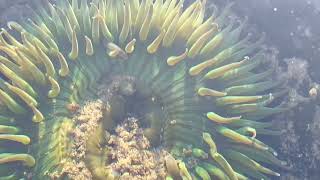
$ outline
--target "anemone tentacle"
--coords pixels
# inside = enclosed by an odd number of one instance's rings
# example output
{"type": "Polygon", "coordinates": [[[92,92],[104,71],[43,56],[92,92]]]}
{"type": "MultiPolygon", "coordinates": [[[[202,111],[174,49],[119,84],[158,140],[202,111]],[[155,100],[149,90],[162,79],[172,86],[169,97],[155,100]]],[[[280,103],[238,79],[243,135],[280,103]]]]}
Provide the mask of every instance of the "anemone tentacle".
{"type": "Polygon", "coordinates": [[[273,99],[280,99],[287,92],[281,86],[281,82],[271,78],[272,67],[260,68],[265,58],[261,46],[264,36],[257,40],[241,33],[247,24],[246,19],[239,24],[226,19],[233,4],[228,5],[219,15],[205,18],[206,0],[197,0],[184,9],[184,0],[95,0],[88,2],[84,0],[62,0],[53,5],[47,0],[39,2],[35,0],[37,7],[33,18],[23,23],[9,22],[8,26],[11,31],[2,29],[0,35],[0,51],[5,55],[0,57],[0,72],[4,77],[0,79],[0,137],[1,143],[0,166],[0,175],[6,178],[24,176],[24,171],[31,172],[34,179],[51,179],[54,173],[59,173],[61,179],[69,178],[65,168],[73,161],[72,148],[76,143],[73,137],[73,130],[79,125],[73,119],[75,111],[89,100],[100,99],[99,86],[118,77],[126,77],[131,81],[121,80],[118,94],[109,99],[111,111],[107,110],[86,143],[88,148],[85,152],[86,156],[83,161],[91,172],[93,179],[113,179],[115,174],[108,168],[108,150],[101,145],[105,142],[106,131],[113,131],[118,118],[134,113],[144,116],[146,124],[145,134],[153,144],[163,144],[177,161],[176,165],[179,173],[169,168],[167,178],[198,179],[246,179],[250,178],[267,179],[269,175],[280,176],[271,169],[273,165],[284,167],[284,163],[275,157],[275,150],[257,139],[264,135],[280,135],[265,118],[288,110],[273,99]],[[12,163],[21,163],[29,167],[20,166],[12,169],[12,163]],[[16,39],[10,31],[18,33],[22,36],[16,39]],[[143,103],[139,104],[139,99],[143,99],[143,103]],[[185,153],[188,149],[193,153],[185,153]],[[198,162],[195,166],[191,161],[198,162]]]}

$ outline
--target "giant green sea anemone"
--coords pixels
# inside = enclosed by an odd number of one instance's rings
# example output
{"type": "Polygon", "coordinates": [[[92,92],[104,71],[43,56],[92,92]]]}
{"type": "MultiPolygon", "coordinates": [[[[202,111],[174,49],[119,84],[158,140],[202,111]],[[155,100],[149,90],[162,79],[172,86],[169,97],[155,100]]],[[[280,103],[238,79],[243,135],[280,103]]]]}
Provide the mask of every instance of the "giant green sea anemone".
{"type": "MultiPolygon", "coordinates": [[[[70,148],[74,143],[72,132],[78,124],[72,120],[77,109],[89,101],[99,99],[100,86],[108,86],[118,78],[118,88],[109,96],[108,105],[102,119],[87,141],[87,147],[83,161],[94,179],[117,179],[116,175],[108,167],[108,150],[103,144],[107,132],[112,132],[115,126],[124,118],[130,116],[137,116],[143,126],[145,135],[155,147],[163,147],[171,154],[167,166],[168,170],[167,179],[246,179],[251,178],[266,179],[270,176],[280,176],[272,170],[277,166],[283,167],[284,163],[276,158],[276,152],[257,138],[266,135],[279,135],[265,118],[288,109],[272,101],[287,92],[280,88],[280,82],[271,78],[274,68],[260,66],[266,57],[260,47],[264,39],[255,40],[241,32],[247,23],[227,20],[232,5],[228,5],[220,14],[206,18],[206,0],[197,0],[187,7],[183,6],[184,0],[93,0],[89,3],[85,0],[60,0],[55,4],[45,1],[37,2],[38,6],[33,17],[24,23],[8,22],[9,32],[2,28],[0,36],[0,71],[3,76],[0,80],[0,137],[1,141],[0,168],[1,179],[18,179],[32,175],[32,179],[50,179],[52,174],[62,172],[66,165],[73,162],[70,148]],[[18,33],[21,37],[15,38],[11,33],[18,33]]],[[[60,174],[59,179],[70,179],[67,174],[60,174]]]]}

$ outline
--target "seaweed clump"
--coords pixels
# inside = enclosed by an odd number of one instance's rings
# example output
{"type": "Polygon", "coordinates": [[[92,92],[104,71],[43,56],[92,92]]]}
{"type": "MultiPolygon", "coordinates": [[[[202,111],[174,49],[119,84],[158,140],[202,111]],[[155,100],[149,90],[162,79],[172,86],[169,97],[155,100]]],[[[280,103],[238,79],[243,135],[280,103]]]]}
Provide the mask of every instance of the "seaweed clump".
{"type": "Polygon", "coordinates": [[[139,180],[148,179],[165,179],[167,173],[165,166],[165,158],[168,152],[160,149],[149,150],[150,148],[150,144],[149,140],[145,137],[143,133],[143,129],[139,128],[137,119],[132,118],[124,121],[121,125],[116,128],[116,135],[111,135],[108,145],[111,147],[110,157],[111,155],[111,163],[110,165],[113,170],[119,174],[120,179],[128,180],[131,179],[141,179],[139,180]]]}

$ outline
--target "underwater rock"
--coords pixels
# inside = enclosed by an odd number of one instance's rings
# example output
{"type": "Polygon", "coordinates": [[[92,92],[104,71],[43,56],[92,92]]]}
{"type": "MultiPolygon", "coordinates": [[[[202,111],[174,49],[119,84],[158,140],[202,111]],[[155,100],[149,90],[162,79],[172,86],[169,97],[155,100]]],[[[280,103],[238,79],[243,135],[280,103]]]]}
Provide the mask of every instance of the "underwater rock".
{"type": "MultiPolygon", "coordinates": [[[[30,173],[36,179],[49,179],[53,177],[75,179],[115,179],[120,175],[112,170],[112,159],[110,153],[116,156],[124,153],[111,152],[113,144],[106,143],[106,136],[113,140],[112,134],[117,133],[116,125],[121,125],[123,119],[141,118],[141,128],[150,132],[148,140],[158,148],[163,148],[178,160],[179,175],[181,179],[186,179],[226,177],[230,179],[266,179],[280,174],[270,169],[285,168],[286,163],[277,159],[275,150],[260,140],[271,135],[279,135],[279,130],[268,120],[271,116],[288,111],[291,107],[281,103],[287,92],[281,81],[273,77],[274,68],[268,60],[262,47],[264,40],[264,33],[259,38],[243,33],[248,26],[246,19],[238,22],[228,18],[233,4],[228,4],[221,12],[206,18],[206,0],[195,1],[188,6],[183,6],[184,1],[174,0],[158,1],[93,0],[90,4],[85,0],[63,0],[52,4],[46,1],[37,4],[31,19],[20,23],[8,22],[10,31],[2,29],[0,51],[6,55],[0,57],[0,71],[5,77],[0,79],[1,115],[1,124],[19,128],[19,135],[2,136],[8,140],[3,147],[4,152],[0,158],[1,163],[0,174],[5,177],[12,176],[20,178],[30,173]],[[32,143],[24,141],[20,138],[30,138],[32,143]],[[12,32],[18,33],[20,37],[12,37],[12,32]],[[84,169],[84,174],[75,173],[84,169]]],[[[128,166],[129,172],[121,171],[128,177],[133,175],[128,166]]],[[[163,173],[169,180],[170,174],[163,173]]]]}

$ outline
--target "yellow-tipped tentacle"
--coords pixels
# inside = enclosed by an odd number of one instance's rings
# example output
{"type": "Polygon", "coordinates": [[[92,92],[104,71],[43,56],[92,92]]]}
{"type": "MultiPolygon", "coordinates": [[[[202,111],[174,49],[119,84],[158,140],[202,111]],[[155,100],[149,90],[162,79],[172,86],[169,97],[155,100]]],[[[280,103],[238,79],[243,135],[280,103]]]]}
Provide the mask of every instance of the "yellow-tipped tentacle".
{"type": "Polygon", "coordinates": [[[197,92],[198,94],[198,95],[202,96],[206,96],[219,97],[223,97],[227,95],[227,93],[226,92],[222,92],[218,91],[208,88],[200,87],[202,88],[199,88],[197,92]]]}
{"type": "Polygon", "coordinates": [[[3,56],[0,55],[0,63],[4,64],[6,66],[12,70],[16,73],[19,73],[20,75],[21,71],[21,70],[18,65],[13,62],[7,58],[3,56]]]}
{"type": "Polygon", "coordinates": [[[32,96],[35,97],[37,96],[37,94],[34,90],[31,85],[22,78],[18,76],[15,72],[9,69],[9,68],[2,64],[0,64],[0,72],[8,78],[15,84],[22,89],[32,96]]]}
{"type": "Polygon", "coordinates": [[[252,138],[255,138],[257,134],[256,129],[255,129],[251,127],[245,126],[247,127],[243,127],[236,130],[236,132],[237,132],[244,135],[248,135],[252,138]]]}
{"type": "Polygon", "coordinates": [[[29,137],[24,135],[18,135],[4,134],[0,134],[0,140],[8,140],[17,142],[21,143],[25,145],[29,144],[31,141],[29,137]]]}
{"type": "MultiPolygon", "coordinates": [[[[122,29],[119,36],[120,43],[124,43],[126,40],[129,34],[132,23],[132,21],[130,5],[128,1],[128,0],[125,3],[124,8],[124,20],[122,29]]],[[[132,0],[129,0],[130,1],[132,0]]]]}
{"type": "Polygon", "coordinates": [[[214,66],[212,65],[216,64],[217,60],[213,58],[214,59],[210,59],[203,62],[194,66],[189,69],[189,73],[191,76],[195,76],[198,75],[204,70],[209,67],[214,66]]]}
{"type": "Polygon", "coordinates": [[[92,22],[92,38],[94,43],[97,44],[100,42],[100,30],[99,26],[100,22],[100,17],[99,19],[97,15],[91,18],[93,19],[92,22]]]}
{"type": "Polygon", "coordinates": [[[189,46],[190,46],[196,42],[204,33],[208,32],[211,28],[215,28],[216,26],[217,30],[218,30],[218,29],[217,25],[213,24],[213,18],[211,15],[211,17],[207,19],[205,23],[201,24],[191,35],[188,39],[187,44],[189,46]]]}
{"type": "Polygon", "coordinates": [[[0,32],[0,45],[6,47],[10,47],[11,48],[15,46],[10,45],[5,39],[3,36],[3,34],[4,33],[0,32]]]}
{"type": "Polygon", "coordinates": [[[200,0],[197,0],[193,3],[184,11],[179,19],[178,24],[177,22],[177,27],[181,27],[185,21],[189,18],[192,13],[196,8],[199,4],[200,2],[201,4],[200,0]]]}
{"type": "Polygon", "coordinates": [[[126,46],[125,48],[125,52],[128,54],[130,54],[134,51],[135,47],[136,39],[132,39],[126,46]]]}
{"type": "Polygon", "coordinates": [[[163,38],[163,44],[162,42],[163,47],[167,47],[166,48],[170,47],[173,43],[176,37],[177,33],[177,27],[178,29],[177,23],[179,19],[181,13],[179,12],[173,20],[169,26],[163,38]]]}
{"type": "Polygon", "coordinates": [[[198,175],[199,176],[204,180],[211,180],[211,178],[208,172],[203,168],[199,166],[197,166],[196,165],[195,170],[198,175]]]}
{"type": "Polygon", "coordinates": [[[99,23],[100,21],[99,25],[100,24],[102,34],[107,40],[112,42],[113,40],[114,42],[114,38],[108,27],[104,18],[100,15],[97,17],[100,18],[99,23]]]}
{"type": "MultiPolygon", "coordinates": [[[[167,15],[166,15],[162,25],[161,29],[168,29],[168,27],[176,16],[178,14],[182,11],[181,10],[182,4],[181,6],[182,1],[180,1],[178,5],[172,10],[167,9],[169,10],[167,10],[167,15]]],[[[170,2],[173,3],[173,2],[174,1],[170,2]]]]}
{"type": "Polygon", "coordinates": [[[205,16],[206,6],[206,4],[207,0],[202,0],[201,5],[201,11],[196,19],[194,20],[193,25],[195,27],[196,27],[202,24],[205,16]]]}
{"type": "Polygon", "coordinates": [[[133,25],[134,24],[135,24],[139,9],[139,0],[128,0],[130,1],[126,1],[129,3],[130,7],[132,20],[131,20],[133,25]]]}
{"type": "Polygon", "coordinates": [[[177,0],[167,0],[164,4],[164,6],[162,10],[164,10],[160,13],[163,13],[160,15],[162,15],[161,17],[164,23],[165,19],[167,19],[168,18],[172,11],[173,12],[175,8],[175,7],[179,7],[179,5],[182,1],[179,2],[178,6],[176,6],[177,2],[177,0]]]}
{"type": "Polygon", "coordinates": [[[64,77],[68,75],[70,71],[68,65],[68,64],[64,56],[61,52],[57,52],[58,59],[59,59],[60,66],[59,75],[63,77],[64,77]]]}
{"type": "Polygon", "coordinates": [[[55,41],[40,27],[34,22],[30,19],[28,19],[31,24],[34,28],[39,34],[42,39],[46,42],[51,49],[53,51],[57,51],[58,49],[58,47],[55,41]]]}
{"type": "Polygon", "coordinates": [[[59,84],[53,77],[49,76],[48,78],[51,84],[51,89],[48,93],[48,97],[50,98],[54,98],[58,96],[60,92],[60,88],[59,84]]]}
{"type": "Polygon", "coordinates": [[[232,140],[238,143],[242,144],[249,145],[260,150],[264,150],[263,151],[270,149],[268,147],[254,140],[256,139],[252,138],[249,138],[238,133],[237,132],[230,129],[222,126],[218,126],[217,128],[216,126],[217,131],[224,136],[231,139],[232,140]]]}
{"type": "Polygon", "coordinates": [[[217,178],[217,180],[224,180],[229,179],[227,175],[223,172],[223,170],[218,167],[208,163],[202,163],[201,165],[207,170],[209,174],[215,178],[217,178]]]}
{"type": "Polygon", "coordinates": [[[26,30],[18,23],[14,21],[10,21],[6,23],[8,24],[7,25],[10,30],[14,30],[13,29],[21,33],[22,32],[26,30]]]}
{"type": "Polygon", "coordinates": [[[170,66],[174,66],[183,60],[187,58],[188,51],[187,47],[185,51],[185,52],[178,56],[170,56],[167,60],[167,64],[170,66]]]}
{"type": "Polygon", "coordinates": [[[75,27],[75,28],[77,31],[80,30],[80,26],[77,19],[76,15],[71,5],[68,1],[69,0],[63,0],[65,5],[66,5],[66,10],[65,10],[67,18],[68,17],[71,27],[75,27]]]}
{"type": "Polygon", "coordinates": [[[226,151],[226,153],[230,159],[231,159],[247,167],[256,171],[258,171],[267,174],[275,176],[280,176],[280,174],[271,170],[268,168],[264,167],[257,162],[253,160],[247,156],[239,152],[232,150],[230,150],[230,149],[226,151]]]}
{"type": "Polygon", "coordinates": [[[37,83],[41,85],[45,85],[46,83],[45,75],[43,73],[32,61],[21,52],[17,51],[18,56],[22,59],[22,65],[20,65],[29,71],[32,76],[32,77],[37,83]]]}
{"type": "Polygon", "coordinates": [[[228,64],[212,70],[207,73],[204,77],[207,79],[214,79],[218,77],[221,77],[222,75],[230,70],[241,66],[246,60],[244,60],[242,61],[228,64]]]}
{"type": "Polygon", "coordinates": [[[181,176],[186,178],[188,180],[192,180],[192,178],[184,162],[182,162],[182,161],[178,163],[178,168],[179,166],[181,176]]]}
{"type": "Polygon", "coordinates": [[[138,9],[135,21],[134,20],[134,25],[135,29],[136,29],[142,26],[142,24],[144,20],[145,15],[147,10],[146,11],[147,6],[146,1],[148,0],[142,0],[139,7],[138,8],[138,9]]]}
{"type": "Polygon", "coordinates": [[[44,120],[44,117],[42,113],[38,110],[34,104],[29,104],[29,106],[32,110],[34,115],[32,118],[32,121],[35,122],[40,122],[44,120]]]}
{"type": "Polygon", "coordinates": [[[81,18],[83,26],[84,32],[88,35],[91,31],[91,27],[92,23],[88,5],[87,2],[87,0],[81,0],[80,12],[81,10],[82,14],[81,12],[81,18]]]}
{"type": "Polygon", "coordinates": [[[230,179],[231,180],[238,180],[238,179],[235,172],[231,166],[225,158],[220,154],[216,152],[210,151],[210,154],[212,158],[213,159],[221,166],[226,173],[230,179]]]}
{"type": "Polygon", "coordinates": [[[192,155],[198,158],[207,159],[208,158],[208,154],[203,150],[198,148],[193,148],[192,151],[192,155]]]}
{"type": "Polygon", "coordinates": [[[71,60],[76,60],[78,56],[79,52],[79,47],[78,43],[77,36],[75,29],[75,27],[72,32],[72,48],[70,53],[68,54],[70,55],[68,55],[71,60]]]}
{"type": "Polygon", "coordinates": [[[156,38],[147,48],[148,53],[152,54],[156,53],[165,35],[166,31],[164,30],[162,30],[158,36],[156,38]]]}
{"type": "Polygon", "coordinates": [[[2,103],[7,106],[9,110],[13,112],[18,114],[22,114],[26,112],[26,111],[23,106],[22,106],[15,101],[11,96],[1,89],[0,90],[0,95],[2,103]]]}
{"type": "Polygon", "coordinates": [[[41,50],[42,49],[37,46],[39,45],[37,45],[35,46],[39,54],[40,58],[44,65],[46,70],[47,75],[54,77],[55,75],[55,69],[53,64],[49,57],[41,50]]]}
{"type": "Polygon", "coordinates": [[[41,63],[39,56],[39,54],[36,49],[32,42],[29,40],[28,36],[30,36],[31,35],[26,32],[21,32],[21,39],[24,45],[24,48],[22,49],[17,49],[30,57],[30,60],[37,64],[40,64],[41,63]]]}
{"type": "Polygon", "coordinates": [[[26,40],[27,38],[29,42],[31,42],[33,46],[37,46],[36,45],[45,52],[47,52],[45,53],[49,52],[49,50],[47,46],[39,39],[35,36],[29,33],[26,33],[26,40]]]}
{"type": "Polygon", "coordinates": [[[16,127],[12,126],[0,125],[0,133],[3,134],[15,134],[19,132],[19,129],[16,127]]]}
{"type": "Polygon", "coordinates": [[[219,46],[220,46],[223,41],[224,37],[224,34],[221,32],[218,34],[212,39],[201,49],[200,54],[200,55],[204,55],[209,53],[213,51],[219,46]]]}
{"type": "Polygon", "coordinates": [[[150,5],[147,11],[145,20],[144,21],[140,30],[139,35],[141,41],[145,41],[147,39],[150,29],[151,22],[152,18],[153,11],[153,7],[154,6],[150,5]]]}
{"type": "Polygon", "coordinates": [[[108,53],[110,57],[115,58],[118,56],[124,59],[128,59],[128,57],[127,53],[123,50],[117,45],[113,43],[108,43],[107,46],[108,50],[109,48],[109,53],[108,53]]]}
{"type": "Polygon", "coordinates": [[[161,23],[160,25],[161,21],[160,23],[161,19],[161,13],[160,15],[163,5],[163,0],[155,0],[155,2],[153,4],[154,8],[153,6],[154,11],[152,19],[151,26],[157,28],[155,29],[160,28],[161,28],[161,23]]]}
{"type": "Polygon", "coordinates": [[[60,7],[53,5],[55,7],[56,11],[64,26],[63,25],[64,31],[65,31],[70,42],[72,42],[72,29],[73,31],[72,27],[73,28],[65,12],[66,11],[63,11],[60,7]]]}
{"type": "Polygon", "coordinates": [[[6,54],[17,64],[21,65],[22,64],[21,60],[18,56],[16,52],[16,49],[18,48],[14,47],[14,49],[10,48],[11,47],[1,46],[0,44],[0,50],[4,52],[6,54]]]}
{"type": "Polygon", "coordinates": [[[27,154],[17,154],[7,153],[3,153],[1,154],[0,155],[0,164],[9,163],[19,161],[21,161],[26,165],[30,167],[33,167],[35,164],[35,159],[31,156],[27,154]]]}
{"type": "Polygon", "coordinates": [[[213,112],[208,112],[207,114],[207,118],[216,123],[223,124],[228,124],[241,119],[241,116],[235,117],[228,117],[230,118],[223,117],[213,112]]]}
{"type": "Polygon", "coordinates": [[[197,18],[201,12],[202,10],[201,3],[200,3],[195,7],[194,11],[185,21],[180,27],[178,26],[179,27],[177,31],[177,36],[180,38],[185,40],[186,39],[189,37],[196,27],[195,28],[193,23],[197,18]]]}
{"type": "Polygon", "coordinates": [[[54,5],[53,5],[47,1],[46,1],[47,3],[46,4],[48,7],[51,17],[52,21],[56,23],[54,24],[58,34],[61,35],[63,32],[63,24],[58,14],[57,10],[56,10],[54,5]]]}
{"type": "Polygon", "coordinates": [[[11,34],[7,32],[8,31],[3,28],[1,28],[1,32],[0,33],[5,35],[5,37],[9,40],[12,45],[18,48],[22,48],[23,46],[20,42],[15,39],[11,34]]]}
{"type": "Polygon", "coordinates": [[[221,97],[216,99],[217,105],[222,105],[237,104],[241,103],[256,102],[256,101],[261,99],[264,97],[262,96],[224,96],[226,97],[221,97]]]}
{"type": "Polygon", "coordinates": [[[215,28],[212,28],[201,36],[200,37],[191,47],[189,52],[188,55],[190,58],[194,58],[195,56],[199,54],[200,51],[203,46],[207,41],[213,34],[216,30],[215,28]]]}
{"type": "Polygon", "coordinates": [[[87,36],[85,36],[85,40],[86,44],[85,46],[86,50],[86,55],[91,56],[94,54],[93,44],[92,43],[91,39],[87,36]]]}
{"type": "Polygon", "coordinates": [[[211,150],[211,151],[216,152],[217,152],[217,147],[214,141],[209,133],[204,133],[203,132],[202,137],[205,143],[207,143],[211,150]]]}
{"type": "Polygon", "coordinates": [[[23,100],[26,104],[30,104],[31,103],[35,105],[36,106],[38,106],[38,102],[31,96],[28,93],[21,89],[6,82],[5,83],[5,84],[8,88],[9,89],[23,100]]]}

